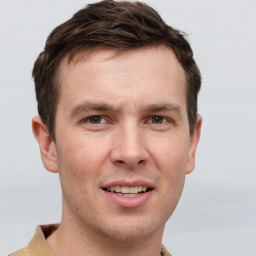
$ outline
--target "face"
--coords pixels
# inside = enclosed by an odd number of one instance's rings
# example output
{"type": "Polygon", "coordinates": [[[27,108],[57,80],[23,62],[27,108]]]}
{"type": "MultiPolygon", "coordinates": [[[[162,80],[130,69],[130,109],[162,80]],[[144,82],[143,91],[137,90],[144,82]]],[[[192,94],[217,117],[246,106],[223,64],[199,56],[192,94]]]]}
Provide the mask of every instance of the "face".
{"type": "Polygon", "coordinates": [[[61,87],[61,93],[56,114],[56,144],[47,136],[48,153],[42,156],[46,169],[53,172],[59,172],[63,194],[63,223],[76,225],[98,236],[108,237],[117,241],[137,241],[154,236],[161,236],[166,222],[175,209],[181,194],[183,187],[185,175],[193,170],[195,153],[200,131],[201,121],[198,117],[194,134],[190,137],[186,108],[186,81],[184,71],[171,50],[164,47],[133,50],[117,55],[111,50],[99,50],[92,53],[81,53],[69,64],[65,58],[61,63],[59,76],[61,87]]]}

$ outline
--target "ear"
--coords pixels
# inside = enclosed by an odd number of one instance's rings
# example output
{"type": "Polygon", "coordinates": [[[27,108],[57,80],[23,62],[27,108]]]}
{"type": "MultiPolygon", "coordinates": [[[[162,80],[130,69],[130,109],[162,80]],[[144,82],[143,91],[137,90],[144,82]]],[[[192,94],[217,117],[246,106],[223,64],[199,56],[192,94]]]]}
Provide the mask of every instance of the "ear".
{"type": "Polygon", "coordinates": [[[56,173],[58,172],[57,156],[55,143],[52,139],[45,124],[43,122],[39,116],[37,116],[32,119],[32,128],[34,136],[37,141],[39,145],[41,157],[43,163],[46,169],[51,172],[56,173]]]}
{"type": "Polygon", "coordinates": [[[195,166],[195,158],[197,146],[200,138],[202,122],[202,117],[199,115],[197,115],[197,117],[193,133],[190,137],[190,138],[189,156],[187,165],[186,174],[192,173],[191,172],[194,170],[195,166]]]}

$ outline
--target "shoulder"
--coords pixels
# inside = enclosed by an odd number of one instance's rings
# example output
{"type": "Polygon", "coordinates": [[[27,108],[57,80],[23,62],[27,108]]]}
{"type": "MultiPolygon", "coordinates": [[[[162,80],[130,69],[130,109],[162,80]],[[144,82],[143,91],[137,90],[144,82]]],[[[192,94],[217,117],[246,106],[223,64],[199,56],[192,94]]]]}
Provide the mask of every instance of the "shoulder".
{"type": "Polygon", "coordinates": [[[30,256],[30,255],[27,250],[28,249],[24,248],[22,249],[21,249],[15,252],[8,255],[9,256],[30,256]]]}
{"type": "Polygon", "coordinates": [[[9,254],[9,256],[54,256],[53,252],[51,250],[46,241],[46,238],[54,232],[59,226],[58,224],[55,224],[51,225],[39,225],[36,229],[35,233],[33,237],[26,248],[21,249],[13,253],[9,254]]]}
{"type": "Polygon", "coordinates": [[[161,251],[161,256],[172,256],[162,244],[161,251]]]}

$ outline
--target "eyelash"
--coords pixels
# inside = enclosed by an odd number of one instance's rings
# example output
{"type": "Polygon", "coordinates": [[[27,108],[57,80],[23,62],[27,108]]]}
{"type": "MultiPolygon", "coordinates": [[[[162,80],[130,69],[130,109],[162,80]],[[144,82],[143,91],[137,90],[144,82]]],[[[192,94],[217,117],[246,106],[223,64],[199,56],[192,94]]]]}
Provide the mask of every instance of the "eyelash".
{"type": "MultiPolygon", "coordinates": [[[[159,125],[167,123],[173,123],[173,121],[169,118],[159,115],[153,115],[155,116],[151,116],[147,118],[147,122],[149,122],[151,124],[155,125],[159,125]],[[153,120],[155,118],[160,118],[158,119],[162,122],[158,123],[154,123],[153,120]]],[[[91,115],[93,116],[89,116],[84,119],[83,118],[83,122],[87,122],[93,125],[98,125],[102,124],[102,119],[105,119],[105,121],[107,121],[106,118],[104,116],[98,115],[91,115]],[[100,119],[100,122],[97,123],[97,119],[95,123],[92,120],[93,118],[100,119]]]]}
{"type": "Polygon", "coordinates": [[[102,116],[98,115],[92,115],[94,116],[89,116],[84,119],[83,122],[90,122],[88,123],[96,125],[99,124],[103,124],[100,122],[101,123],[94,123],[90,121],[94,118],[99,118],[101,122],[102,120],[103,119],[107,119],[102,116]]]}
{"type": "Polygon", "coordinates": [[[155,115],[157,116],[152,116],[148,119],[152,121],[149,123],[155,124],[162,124],[168,122],[168,120],[166,117],[162,116],[159,116],[155,115]],[[158,119],[162,122],[160,123],[156,122],[156,123],[153,122],[154,117],[156,119],[158,119]]]}

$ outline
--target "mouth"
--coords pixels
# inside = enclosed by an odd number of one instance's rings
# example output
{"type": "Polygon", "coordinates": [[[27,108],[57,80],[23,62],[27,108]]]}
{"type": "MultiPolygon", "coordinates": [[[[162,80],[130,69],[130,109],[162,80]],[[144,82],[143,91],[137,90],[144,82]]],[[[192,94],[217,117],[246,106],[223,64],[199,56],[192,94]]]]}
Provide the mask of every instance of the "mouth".
{"type": "Polygon", "coordinates": [[[101,187],[107,199],[107,202],[110,202],[117,206],[124,208],[137,208],[147,204],[147,202],[150,202],[151,198],[154,198],[154,187],[151,183],[144,181],[140,180],[129,182],[131,181],[122,180],[118,180],[120,181],[116,181],[105,184],[101,187]]]}
{"type": "Polygon", "coordinates": [[[116,194],[117,195],[124,197],[136,197],[148,192],[154,189],[146,186],[122,186],[116,185],[118,186],[112,186],[103,188],[104,191],[116,194]]]}

